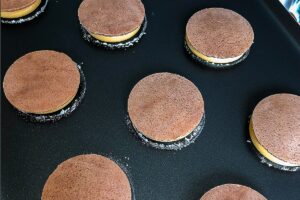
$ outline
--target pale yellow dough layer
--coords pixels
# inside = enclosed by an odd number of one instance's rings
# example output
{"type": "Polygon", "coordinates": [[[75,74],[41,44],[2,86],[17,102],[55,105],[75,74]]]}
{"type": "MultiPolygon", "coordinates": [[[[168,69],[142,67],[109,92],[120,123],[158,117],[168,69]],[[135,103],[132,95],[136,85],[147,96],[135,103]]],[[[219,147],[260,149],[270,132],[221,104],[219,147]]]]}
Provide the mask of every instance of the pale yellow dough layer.
{"type": "Polygon", "coordinates": [[[200,58],[206,61],[214,63],[221,63],[219,64],[229,63],[237,60],[243,56],[243,54],[239,56],[230,58],[220,58],[210,57],[203,54],[196,50],[189,41],[187,37],[186,36],[186,41],[189,48],[192,52],[193,53],[200,58]]]}
{"type": "Polygon", "coordinates": [[[255,147],[264,157],[273,162],[280,165],[285,166],[292,167],[296,167],[299,165],[289,163],[279,159],[271,154],[261,145],[257,139],[257,138],[254,132],[253,126],[252,119],[250,121],[249,128],[250,136],[251,140],[255,147]]]}
{"type": "Polygon", "coordinates": [[[98,40],[105,42],[111,43],[115,43],[120,42],[127,40],[131,38],[135,35],[136,35],[138,31],[139,31],[141,26],[138,27],[138,28],[131,32],[123,35],[117,36],[109,36],[94,34],[90,33],[92,36],[98,40]]]}
{"type": "Polygon", "coordinates": [[[19,10],[13,11],[1,11],[1,18],[13,19],[25,16],[31,13],[38,8],[38,7],[41,3],[42,0],[36,0],[33,4],[25,8],[19,10]]]}

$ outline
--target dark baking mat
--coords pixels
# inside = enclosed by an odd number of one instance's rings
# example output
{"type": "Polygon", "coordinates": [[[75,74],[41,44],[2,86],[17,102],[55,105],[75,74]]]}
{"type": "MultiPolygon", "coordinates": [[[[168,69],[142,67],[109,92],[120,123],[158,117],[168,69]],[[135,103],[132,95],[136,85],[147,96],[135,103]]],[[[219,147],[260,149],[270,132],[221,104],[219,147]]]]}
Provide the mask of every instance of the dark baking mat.
{"type": "Polygon", "coordinates": [[[209,189],[223,183],[240,183],[251,187],[262,193],[270,200],[300,200],[300,173],[283,172],[262,164],[247,144],[248,118],[256,104],[263,98],[273,93],[288,92],[300,95],[300,31],[298,26],[278,1],[269,0],[233,0],[229,1],[209,0],[175,0],[171,1],[151,0],[144,0],[148,22],[146,33],[141,41],[133,47],[126,50],[111,51],[87,43],[82,37],[79,27],[77,15],[80,0],[69,1],[55,0],[49,2],[45,12],[33,21],[17,25],[2,25],[1,54],[2,79],[9,65],[15,60],[26,53],[37,50],[48,49],[65,52],[78,63],[82,62],[87,84],[87,91],[83,102],[72,115],[53,124],[36,124],[27,122],[17,115],[2,93],[1,132],[1,195],[3,200],[36,200],[40,199],[43,186],[48,176],[60,162],[78,154],[91,153],[109,155],[127,167],[132,177],[136,200],[197,200],[209,189]],[[194,143],[179,151],[169,151],[157,150],[146,146],[129,131],[125,122],[127,99],[131,89],[140,79],[152,73],[165,71],[177,73],[191,80],[201,91],[205,100],[206,122],[203,131],[194,143]],[[193,13],[201,9],[216,6],[232,9],[243,15],[253,26],[255,33],[255,42],[247,59],[235,67],[225,70],[213,70],[193,61],[184,49],[184,31],[187,20],[193,13]]]}

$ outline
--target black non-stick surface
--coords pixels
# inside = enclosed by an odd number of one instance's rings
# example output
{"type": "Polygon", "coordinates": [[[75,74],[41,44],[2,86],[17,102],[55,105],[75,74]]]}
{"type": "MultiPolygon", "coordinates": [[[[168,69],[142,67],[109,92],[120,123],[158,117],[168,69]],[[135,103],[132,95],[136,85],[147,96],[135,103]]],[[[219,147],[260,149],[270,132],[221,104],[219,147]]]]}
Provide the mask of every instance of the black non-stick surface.
{"type": "MultiPolygon", "coordinates": [[[[72,115],[54,124],[35,124],[26,122],[16,115],[15,111],[2,94],[2,122],[1,126],[2,134],[1,146],[2,152],[2,200],[27,200],[40,199],[43,186],[48,176],[62,161],[79,154],[93,153],[109,155],[127,167],[131,175],[137,200],[197,200],[209,189],[222,183],[238,183],[250,186],[263,194],[270,200],[300,200],[300,173],[282,172],[261,164],[246,142],[248,133],[247,126],[248,117],[259,100],[273,93],[288,92],[300,95],[300,53],[299,38],[293,38],[263,1],[257,0],[233,0],[229,1],[209,0],[175,0],[171,1],[151,0],[144,1],[148,19],[147,33],[138,45],[125,51],[111,51],[94,47],[82,39],[77,17],[77,9],[81,1],[51,0],[43,15],[31,22],[19,25],[2,25],[1,52],[2,77],[12,62],[27,52],[44,49],[49,49],[66,52],[78,63],[83,62],[83,68],[87,81],[87,91],[84,101],[72,115]],[[205,128],[195,143],[179,151],[168,151],[156,150],[145,146],[128,131],[124,119],[126,114],[127,98],[131,89],[138,80],[152,73],[165,71],[177,73],[193,81],[200,89],[205,99],[206,119],[205,128]],[[183,45],[185,25],[189,17],[198,10],[212,6],[224,7],[237,11],[249,20],[255,30],[255,42],[247,59],[239,65],[231,69],[218,71],[208,69],[193,61],[185,52],[183,45]]],[[[283,8],[274,1],[277,10],[283,13],[283,8]]],[[[298,26],[295,24],[289,19],[290,26],[298,26]]]]}

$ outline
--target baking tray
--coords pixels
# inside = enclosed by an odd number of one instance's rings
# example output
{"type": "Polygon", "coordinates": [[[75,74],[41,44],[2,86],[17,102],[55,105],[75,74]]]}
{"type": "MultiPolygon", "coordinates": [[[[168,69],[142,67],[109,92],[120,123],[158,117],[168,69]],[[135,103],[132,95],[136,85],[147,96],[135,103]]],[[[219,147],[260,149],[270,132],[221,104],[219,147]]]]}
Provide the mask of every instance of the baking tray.
{"type": "Polygon", "coordinates": [[[144,0],[148,22],[147,33],[138,45],[123,51],[111,51],[95,47],[82,39],[77,16],[77,10],[81,1],[77,0],[69,1],[50,1],[45,13],[31,22],[18,25],[2,25],[1,56],[2,77],[12,62],[27,52],[44,49],[63,51],[72,57],[76,62],[81,63],[87,80],[87,91],[84,101],[72,115],[54,124],[39,124],[29,123],[18,117],[15,111],[2,94],[2,122],[1,126],[2,134],[1,146],[2,164],[1,172],[2,187],[1,192],[3,200],[29,200],[40,199],[43,186],[47,178],[60,162],[78,154],[95,153],[110,156],[126,166],[132,178],[132,182],[137,200],[197,200],[209,189],[223,183],[237,183],[249,186],[264,194],[269,200],[300,200],[300,173],[283,172],[261,164],[246,141],[248,133],[248,118],[257,103],[263,98],[273,93],[284,92],[300,94],[300,45],[299,41],[300,31],[298,26],[280,4],[276,1],[247,0],[243,1],[237,0],[226,1],[212,0],[203,1],[185,0],[162,1],[158,0],[144,0]],[[202,133],[195,143],[179,151],[162,151],[145,146],[128,131],[125,121],[127,98],[131,89],[138,80],[152,73],[166,71],[180,74],[194,82],[200,89],[205,100],[206,124],[202,133]],[[236,11],[249,20],[255,30],[255,42],[251,49],[249,56],[244,62],[229,70],[210,70],[193,61],[184,50],[184,31],[187,20],[195,12],[206,7],[225,7],[236,11]]]}

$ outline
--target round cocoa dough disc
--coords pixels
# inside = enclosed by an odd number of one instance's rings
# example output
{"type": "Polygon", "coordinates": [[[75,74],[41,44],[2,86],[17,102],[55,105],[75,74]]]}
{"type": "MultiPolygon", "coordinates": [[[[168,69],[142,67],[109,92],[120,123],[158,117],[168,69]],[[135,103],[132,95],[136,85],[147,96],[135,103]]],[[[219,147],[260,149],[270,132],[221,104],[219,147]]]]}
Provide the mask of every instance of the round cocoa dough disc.
{"type": "Polygon", "coordinates": [[[194,14],[189,20],[186,27],[186,36],[188,40],[195,49],[199,52],[209,57],[220,58],[231,58],[239,56],[247,52],[252,44],[254,39],[254,35],[252,27],[246,19],[234,11],[222,8],[209,8],[198,11],[194,14]]]}
{"type": "Polygon", "coordinates": [[[106,199],[121,200],[132,200],[131,187],[129,181],[126,175],[116,163],[109,159],[99,155],[91,154],[89,155],[82,155],[71,158],[61,163],[49,177],[44,186],[41,199],[44,200],[102,200],[106,199]]]}
{"type": "Polygon", "coordinates": [[[295,95],[291,94],[274,94],[264,99],[258,103],[253,112],[252,117],[252,121],[254,133],[259,143],[271,154],[279,159],[292,164],[300,164],[300,96],[295,95]]]}
{"type": "Polygon", "coordinates": [[[63,108],[67,104],[74,98],[78,90],[80,82],[80,74],[75,62],[69,57],[66,54],[54,51],[43,50],[29,53],[23,56],[17,60],[10,66],[5,75],[3,83],[3,87],[5,95],[11,104],[20,111],[27,113],[42,114],[51,113],[63,108]]]}
{"type": "Polygon", "coordinates": [[[87,31],[93,34],[109,36],[118,36],[126,34],[131,32],[138,28],[142,24],[145,17],[145,11],[144,6],[140,0],[84,0],[79,7],[78,14],[80,22],[87,31]]]}
{"type": "Polygon", "coordinates": [[[226,184],[215,187],[204,194],[200,200],[248,200],[267,200],[265,197],[256,191],[248,187],[236,184],[226,184]]]}
{"type": "Polygon", "coordinates": [[[1,0],[1,11],[9,12],[14,11],[20,10],[29,6],[33,4],[36,0],[1,0]]]}
{"type": "Polygon", "coordinates": [[[176,141],[185,137],[193,131],[200,122],[204,114],[204,102],[201,94],[197,87],[192,82],[181,76],[170,73],[157,73],[146,77],[139,81],[134,87],[129,95],[128,104],[128,113],[134,127],[146,137],[156,141],[165,142],[169,142],[176,141]]]}

